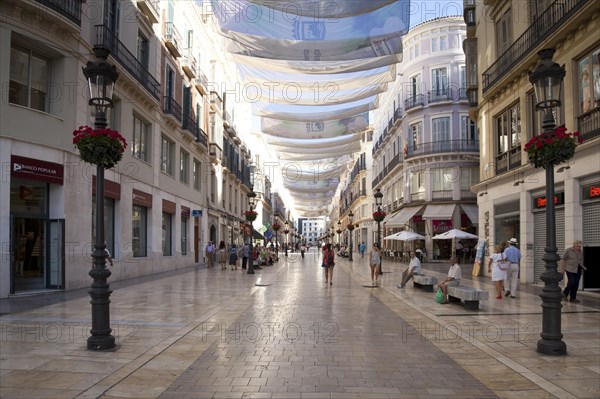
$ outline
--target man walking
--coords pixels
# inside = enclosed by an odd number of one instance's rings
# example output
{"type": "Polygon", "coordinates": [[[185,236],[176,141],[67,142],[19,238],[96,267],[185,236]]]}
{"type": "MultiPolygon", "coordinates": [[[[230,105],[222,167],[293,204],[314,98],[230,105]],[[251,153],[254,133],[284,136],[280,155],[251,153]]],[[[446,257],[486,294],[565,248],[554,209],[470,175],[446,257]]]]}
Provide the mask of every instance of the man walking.
{"type": "Polygon", "coordinates": [[[408,267],[402,274],[402,279],[399,288],[404,288],[406,284],[415,274],[419,274],[421,269],[421,263],[415,252],[411,251],[410,256],[411,259],[408,267]]]}
{"type": "Polygon", "coordinates": [[[516,246],[518,243],[516,238],[511,238],[508,242],[508,247],[504,251],[505,258],[510,262],[509,268],[507,272],[507,276],[504,282],[504,286],[506,291],[505,296],[506,297],[510,296],[511,298],[515,298],[517,287],[518,281],[519,267],[519,263],[521,259],[521,252],[516,246]]]}
{"type": "Polygon", "coordinates": [[[214,245],[210,240],[207,245],[205,250],[206,258],[206,262],[207,268],[212,268],[214,265],[214,257],[215,247],[214,245]]]}
{"type": "Polygon", "coordinates": [[[573,246],[565,251],[560,263],[560,271],[564,278],[565,271],[567,275],[567,285],[563,292],[564,296],[564,300],[569,300],[576,303],[581,302],[576,298],[582,271],[587,270],[583,264],[583,253],[581,249],[583,241],[577,240],[573,244],[573,246]]]}
{"type": "Polygon", "coordinates": [[[361,257],[361,259],[364,259],[364,256],[366,248],[364,241],[359,244],[359,250],[361,257]]]}

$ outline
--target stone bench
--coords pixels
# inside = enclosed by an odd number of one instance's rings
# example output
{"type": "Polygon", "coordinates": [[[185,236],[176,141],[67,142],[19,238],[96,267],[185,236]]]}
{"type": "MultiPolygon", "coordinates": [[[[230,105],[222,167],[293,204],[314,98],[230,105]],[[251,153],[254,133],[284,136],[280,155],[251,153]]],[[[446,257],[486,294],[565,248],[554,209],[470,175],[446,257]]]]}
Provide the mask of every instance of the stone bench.
{"type": "Polygon", "coordinates": [[[464,303],[464,308],[470,310],[477,310],[479,307],[479,300],[486,300],[489,298],[489,294],[487,291],[483,291],[470,287],[458,285],[459,286],[450,286],[447,288],[448,292],[448,302],[459,302],[462,300],[464,303]]]}
{"type": "Polygon", "coordinates": [[[433,287],[438,281],[436,277],[422,274],[413,275],[413,288],[420,288],[424,291],[429,292],[433,292],[433,287]]]}

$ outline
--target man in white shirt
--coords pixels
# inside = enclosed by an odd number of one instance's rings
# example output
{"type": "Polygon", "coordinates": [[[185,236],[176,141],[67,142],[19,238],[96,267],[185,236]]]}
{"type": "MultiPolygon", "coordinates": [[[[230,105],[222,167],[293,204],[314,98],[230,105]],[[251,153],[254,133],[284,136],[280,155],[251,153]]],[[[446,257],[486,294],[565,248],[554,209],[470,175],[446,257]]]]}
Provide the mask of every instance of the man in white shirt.
{"type": "Polygon", "coordinates": [[[419,274],[421,270],[421,264],[420,259],[416,257],[416,253],[411,251],[410,254],[410,261],[409,265],[406,270],[402,274],[402,279],[399,288],[404,288],[406,284],[415,274],[419,274]]]}
{"type": "Polygon", "coordinates": [[[441,288],[443,293],[444,297],[442,304],[446,304],[450,302],[448,301],[447,286],[456,286],[460,284],[460,280],[462,276],[462,272],[460,267],[457,263],[457,258],[454,256],[450,258],[450,263],[451,267],[450,268],[446,279],[438,284],[438,288],[441,288]]]}

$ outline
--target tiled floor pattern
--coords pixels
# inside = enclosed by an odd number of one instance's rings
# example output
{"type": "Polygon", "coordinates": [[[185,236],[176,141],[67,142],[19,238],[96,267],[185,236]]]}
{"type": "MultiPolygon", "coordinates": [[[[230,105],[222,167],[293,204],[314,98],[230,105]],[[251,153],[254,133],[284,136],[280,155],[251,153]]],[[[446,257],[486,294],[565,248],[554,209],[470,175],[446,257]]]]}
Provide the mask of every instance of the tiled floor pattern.
{"type": "MultiPolygon", "coordinates": [[[[243,272],[197,269],[116,289],[111,298],[111,322],[119,347],[115,352],[99,353],[85,350],[90,310],[89,298],[82,297],[0,317],[0,398],[7,398],[419,398],[524,398],[596,398],[600,396],[600,320],[596,298],[577,304],[564,304],[562,324],[569,355],[561,357],[542,356],[535,351],[541,317],[539,296],[521,291],[515,300],[486,301],[477,312],[464,311],[459,305],[436,305],[431,294],[410,288],[396,289],[403,264],[388,265],[381,288],[363,288],[369,278],[365,261],[338,261],[333,286],[326,286],[315,258],[309,255],[303,262],[293,256],[252,276],[243,272]]],[[[488,280],[464,282],[491,291],[488,280]]]]}

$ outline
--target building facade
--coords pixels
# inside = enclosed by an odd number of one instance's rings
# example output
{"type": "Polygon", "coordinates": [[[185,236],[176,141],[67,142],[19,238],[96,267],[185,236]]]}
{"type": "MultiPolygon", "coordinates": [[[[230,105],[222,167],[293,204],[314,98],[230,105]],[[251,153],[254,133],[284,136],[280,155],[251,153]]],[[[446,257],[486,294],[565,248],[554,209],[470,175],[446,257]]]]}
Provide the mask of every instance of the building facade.
{"type": "MultiPolygon", "coordinates": [[[[559,255],[577,239],[583,240],[585,263],[592,266],[600,253],[600,194],[597,189],[600,185],[600,37],[600,10],[595,2],[579,0],[565,1],[464,1],[467,38],[464,44],[467,61],[467,83],[471,114],[481,133],[481,182],[472,188],[477,194],[479,212],[480,238],[486,240],[490,246],[513,237],[517,239],[523,255],[520,272],[521,282],[540,283],[540,274],[546,269],[542,258],[546,244],[545,197],[545,169],[535,169],[528,161],[524,146],[532,137],[541,133],[541,112],[536,110],[533,88],[527,76],[539,62],[538,51],[547,48],[555,48],[554,61],[565,67],[566,75],[562,84],[562,105],[553,111],[557,126],[563,126],[570,132],[579,131],[585,141],[577,147],[574,158],[555,167],[556,238],[559,255]]],[[[595,267],[585,273],[583,288],[600,288],[600,277],[595,267]]]]}
{"type": "Polygon", "coordinates": [[[109,127],[120,131],[129,144],[123,159],[116,167],[106,171],[105,198],[105,235],[108,248],[116,262],[110,280],[118,280],[187,267],[202,262],[206,242],[238,239],[242,231],[249,187],[249,165],[254,157],[244,144],[246,131],[238,131],[236,126],[248,126],[245,104],[226,100],[223,87],[238,81],[235,68],[222,55],[215,22],[209,12],[193,1],[144,1],[114,0],[62,1],[2,1],[0,75],[8,92],[0,106],[0,157],[5,163],[5,177],[0,184],[0,239],[3,243],[0,265],[0,297],[34,291],[77,288],[89,285],[94,225],[95,166],[83,163],[72,143],[72,132],[79,126],[93,124],[94,116],[88,104],[87,85],[81,70],[92,57],[92,47],[100,46],[110,51],[109,62],[115,65],[119,73],[113,105],[108,114],[109,127]]]}
{"type": "MultiPolygon", "coordinates": [[[[392,256],[398,256],[409,249],[424,248],[433,257],[447,260],[453,249],[453,240],[432,240],[433,236],[455,228],[475,233],[478,225],[476,198],[470,187],[479,181],[479,136],[475,125],[469,118],[466,91],[466,67],[462,43],[466,35],[466,27],[461,17],[444,17],[419,24],[410,30],[403,40],[404,58],[398,69],[398,80],[384,95],[374,123],[373,148],[373,189],[379,189],[383,196],[383,209],[387,215],[382,225],[384,235],[407,229],[423,235],[426,239],[415,242],[384,241],[384,249],[392,256]]],[[[465,246],[472,248],[476,242],[464,242],[465,246]]]]}

